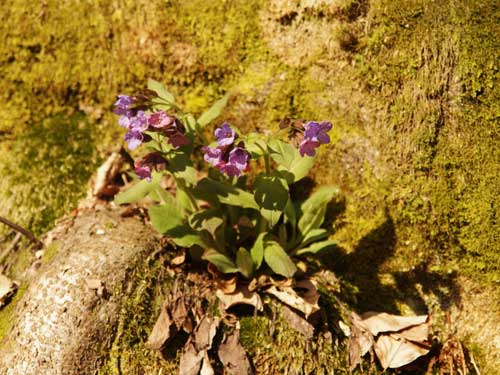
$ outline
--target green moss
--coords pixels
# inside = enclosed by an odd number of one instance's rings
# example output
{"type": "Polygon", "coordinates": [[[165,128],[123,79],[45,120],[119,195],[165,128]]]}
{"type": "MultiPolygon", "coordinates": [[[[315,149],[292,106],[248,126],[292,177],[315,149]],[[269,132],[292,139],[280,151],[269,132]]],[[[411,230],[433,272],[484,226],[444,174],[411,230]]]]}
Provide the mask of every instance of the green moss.
{"type": "Polygon", "coordinates": [[[43,263],[47,263],[56,255],[58,250],[58,246],[56,242],[52,243],[44,249],[42,260],[43,263]]]}
{"type": "MultiPolygon", "coordinates": [[[[162,360],[158,354],[146,347],[146,342],[159,314],[160,308],[163,302],[164,296],[168,294],[171,287],[171,279],[165,274],[165,270],[160,261],[154,258],[148,258],[143,264],[133,271],[129,280],[134,280],[133,291],[122,307],[120,314],[119,324],[117,328],[110,352],[104,354],[108,356],[106,363],[100,368],[99,375],[150,373],[158,373],[159,369],[175,371],[176,361],[170,364],[162,360]]],[[[120,289],[115,293],[123,293],[120,289]]]]}
{"type": "Polygon", "coordinates": [[[87,188],[87,182],[96,165],[96,145],[93,127],[80,112],[71,116],[58,115],[33,125],[17,136],[15,140],[4,142],[1,146],[2,163],[0,165],[0,195],[3,203],[0,209],[0,214],[10,218],[14,221],[31,229],[36,234],[40,234],[50,228],[58,217],[74,208],[77,199],[83,197],[87,188]]]}
{"type": "Polygon", "coordinates": [[[246,317],[241,319],[241,343],[251,358],[258,373],[307,374],[329,374],[333,371],[340,374],[349,373],[347,364],[344,356],[340,354],[346,348],[337,342],[333,342],[322,334],[312,339],[308,339],[298,333],[278,314],[278,318],[274,322],[265,317],[246,317]]]}
{"type": "Polygon", "coordinates": [[[21,285],[14,296],[7,305],[0,309],[0,346],[3,340],[3,339],[9,332],[14,322],[12,318],[16,305],[21,299],[26,290],[26,286],[21,285]]]}

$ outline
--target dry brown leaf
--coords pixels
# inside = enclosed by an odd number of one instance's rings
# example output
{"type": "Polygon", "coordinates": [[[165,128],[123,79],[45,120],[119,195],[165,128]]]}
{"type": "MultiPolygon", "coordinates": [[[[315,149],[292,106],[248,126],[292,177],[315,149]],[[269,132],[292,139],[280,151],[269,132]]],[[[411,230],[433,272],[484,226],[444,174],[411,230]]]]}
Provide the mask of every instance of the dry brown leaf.
{"type": "Polygon", "coordinates": [[[194,344],[189,340],[184,347],[183,352],[180,359],[179,368],[179,375],[198,375],[204,358],[206,354],[206,351],[197,351],[194,344]]]}
{"type": "Polygon", "coordinates": [[[173,306],[170,312],[171,314],[172,319],[175,324],[175,325],[178,330],[185,325],[185,322],[188,317],[189,312],[186,306],[186,304],[184,296],[179,296],[173,304],[173,306]]]}
{"type": "Polygon", "coordinates": [[[289,324],[291,328],[302,334],[309,339],[313,337],[315,332],[314,326],[305,319],[299,315],[285,305],[283,305],[281,310],[284,318],[286,319],[289,324]]]}
{"type": "Polygon", "coordinates": [[[235,293],[230,294],[226,294],[219,290],[216,291],[216,295],[224,306],[224,310],[228,310],[229,308],[238,304],[244,304],[253,306],[259,311],[263,309],[262,301],[259,295],[255,292],[250,292],[246,286],[238,286],[235,293]]]}
{"type": "Polygon", "coordinates": [[[170,262],[171,265],[175,267],[175,266],[179,266],[183,264],[184,263],[186,258],[186,254],[184,250],[183,252],[182,252],[174,257],[170,262]]]}
{"type": "Polygon", "coordinates": [[[265,291],[267,293],[272,295],[287,305],[305,314],[306,318],[320,309],[318,304],[319,296],[313,283],[309,280],[302,280],[296,284],[297,291],[291,287],[280,287],[272,286],[265,291]]]}
{"type": "Polygon", "coordinates": [[[117,193],[119,190],[118,186],[113,185],[113,180],[119,172],[123,164],[124,160],[120,152],[113,152],[102,165],[98,168],[97,173],[95,177],[91,182],[90,195],[100,198],[103,197],[110,197],[117,193]]]}
{"type": "Polygon", "coordinates": [[[211,349],[213,339],[215,336],[220,320],[219,318],[206,315],[202,319],[194,331],[194,345],[198,351],[207,350],[211,349]]]}
{"type": "Polygon", "coordinates": [[[428,315],[412,316],[399,316],[386,313],[368,312],[362,315],[362,324],[373,336],[377,336],[380,332],[397,332],[410,327],[425,323],[428,319],[428,315]]]}
{"type": "Polygon", "coordinates": [[[352,326],[351,327],[351,332],[349,342],[349,360],[351,372],[361,361],[361,358],[371,349],[374,344],[374,340],[372,334],[361,324],[361,319],[356,313],[352,312],[351,317],[352,326]]]}
{"type": "Polygon", "coordinates": [[[231,294],[235,292],[237,287],[237,276],[233,276],[228,278],[223,276],[215,279],[216,285],[219,290],[226,294],[231,294]]]}
{"type": "Polygon", "coordinates": [[[399,368],[412,362],[419,357],[425,355],[429,352],[428,348],[416,344],[394,334],[390,334],[388,335],[381,335],[377,340],[374,347],[377,356],[384,370],[388,368],[399,368]]]}
{"type": "Polygon", "coordinates": [[[423,343],[427,341],[429,337],[430,331],[430,325],[428,321],[422,324],[405,329],[398,332],[397,331],[397,335],[407,340],[412,341],[419,343],[423,343]]]}
{"type": "Polygon", "coordinates": [[[0,308],[1,308],[6,304],[8,300],[16,291],[18,287],[17,283],[12,281],[7,277],[4,275],[0,275],[0,308]]]}
{"type": "Polygon", "coordinates": [[[204,358],[203,359],[202,366],[200,371],[200,375],[214,375],[215,373],[209,359],[208,354],[205,350],[204,358]]]}
{"type": "Polygon", "coordinates": [[[239,340],[240,336],[239,330],[236,330],[225,337],[224,341],[221,344],[218,351],[219,359],[228,371],[230,373],[234,375],[249,375],[253,374],[253,371],[245,351],[241,345],[239,340]]]}
{"type": "Polygon", "coordinates": [[[168,305],[164,304],[161,309],[160,315],[154,326],[152,331],[148,339],[147,344],[148,347],[154,350],[160,350],[166,342],[170,337],[171,331],[172,321],[169,314],[167,310],[167,306],[168,305]]]}

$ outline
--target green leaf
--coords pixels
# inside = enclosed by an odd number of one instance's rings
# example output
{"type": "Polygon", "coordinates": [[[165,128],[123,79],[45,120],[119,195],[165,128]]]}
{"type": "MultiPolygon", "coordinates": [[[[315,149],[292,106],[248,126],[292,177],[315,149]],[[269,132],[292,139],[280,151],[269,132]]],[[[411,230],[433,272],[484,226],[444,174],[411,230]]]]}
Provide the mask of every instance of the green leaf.
{"type": "Polygon", "coordinates": [[[187,129],[187,133],[194,133],[202,131],[199,129],[201,129],[195,118],[190,114],[188,114],[185,118],[185,124],[187,129]]]}
{"type": "Polygon", "coordinates": [[[173,95],[168,91],[166,89],[164,85],[158,81],[157,81],[153,79],[148,79],[147,88],[157,93],[158,97],[162,99],[163,99],[169,103],[175,103],[175,99],[173,95]]]}
{"type": "Polygon", "coordinates": [[[197,121],[200,126],[202,128],[208,124],[213,120],[219,116],[226,105],[229,97],[229,93],[226,93],[222,98],[218,100],[205,112],[199,117],[197,121]]]}
{"type": "Polygon", "coordinates": [[[259,204],[261,213],[271,226],[274,226],[279,220],[289,198],[288,187],[286,180],[277,175],[259,175],[254,183],[255,191],[254,193],[255,201],[259,204]]]}
{"type": "Polygon", "coordinates": [[[262,207],[268,209],[283,210],[289,198],[288,191],[288,186],[285,179],[278,175],[279,174],[267,175],[262,174],[257,176],[254,184],[255,190],[255,201],[262,207]]]}
{"type": "Polygon", "coordinates": [[[301,206],[302,215],[299,220],[298,227],[302,235],[306,236],[310,230],[319,228],[323,222],[326,211],[327,205],[339,192],[338,188],[330,186],[324,186],[319,189],[310,196],[301,206]]]}
{"type": "Polygon", "coordinates": [[[207,230],[210,234],[214,235],[216,230],[219,226],[223,224],[224,220],[222,218],[223,214],[220,209],[216,208],[209,208],[195,213],[189,218],[189,222],[192,227],[198,229],[203,229],[207,230]]]}
{"type": "Polygon", "coordinates": [[[163,203],[167,203],[174,204],[175,202],[175,197],[170,193],[160,186],[156,184],[155,185],[151,192],[149,193],[148,197],[158,202],[163,203]]]}
{"type": "Polygon", "coordinates": [[[197,245],[203,247],[207,245],[203,239],[201,235],[188,226],[189,225],[183,224],[185,225],[177,226],[168,230],[166,234],[175,244],[179,246],[188,248],[197,245]]]}
{"type": "Polygon", "coordinates": [[[295,227],[297,222],[296,209],[291,199],[288,199],[286,206],[285,204],[284,213],[285,217],[292,226],[293,227],[295,227]]]}
{"type": "Polygon", "coordinates": [[[274,161],[278,164],[278,169],[286,179],[289,184],[297,181],[307,176],[315,161],[315,157],[306,156],[302,157],[297,149],[290,144],[274,139],[269,142],[268,149],[269,152],[274,161]]]}
{"type": "Polygon", "coordinates": [[[266,262],[273,272],[286,277],[291,277],[296,273],[297,269],[295,265],[288,255],[284,250],[277,242],[273,241],[265,242],[264,254],[264,258],[266,262]]]}
{"type": "Polygon", "coordinates": [[[326,240],[319,242],[315,242],[311,245],[307,247],[296,251],[296,255],[311,254],[315,254],[321,251],[334,247],[338,244],[338,241],[334,240],[326,240]]]}
{"type": "Polygon", "coordinates": [[[164,234],[175,227],[184,225],[183,218],[180,212],[175,205],[168,203],[164,204],[150,207],[148,211],[151,222],[153,226],[160,234],[164,234]]]}
{"type": "Polygon", "coordinates": [[[204,178],[198,182],[197,186],[192,190],[196,198],[204,200],[216,206],[219,202],[224,204],[246,208],[251,208],[259,210],[259,206],[255,201],[253,195],[239,188],[206,178],[204,178]]]}
{"type": "Polygon", "coordinates": [[[246,150],[251,153],[252,158],[256,159],[264,155],[264,153],[267,147],[267,144],[263,137],[259,133],[252,132],[245,137],[244,141],[246,150]]]}
{"type": "Polygon", "coordinates": [[[301,242],[300,245],[302,247],[309,245],[311,243],[315,242],[328,236],[329,235],[329,231],[328,230],[319,228],[320,229],[313,229],[308,232],[304,237],[301,242]]]}
{"type": "Polygon", "coordinates": [[[195,209],[194,205],[185,189],[189,189],[180,184],[177,186],[176,197],[176,205],[180,212],[184,213],[182,214],[187,214],[191,213],[196,210],[195,209]]]}
{"type": "Polygon", "coordinates": [[[250,251],[250,253],[254,266],[256,270],[260,267],[263,259],[264,253],[264,239],[267,234],[267,232],[263,232],[265,233],[260,233],[250,251]]]}
{"type": "Polygon", "coordinates": [[[241,274],[248,278],[252,277],[253,271],[253,262],[252,258],[250,254],[247,250],[242,247],[240,247],[236,255],[236,263],[241,274]]]}
{"type": "Polygon", "coordinates": [[[196,170],[193,166],[193,163],[188,154],[184,153],[176,152],[178,153],[171,153],[168,157],[168,170],[178,179],[184,180],[187,185],[194,185],[197,183],[196,170]]]}
{"type": "Polygon", "coordinates": [[[161,178],[161,173],[153,172],[152,179],[151,181],[143,180],[138,181],[132,186],[123,192],[116,195],[114,199],[115,204],[124,204],[133,203],[138,201],[144,198],[152,191],[159,186],[159,182],[161,178]]]}
{"type": "Polygon", "coordinates": [[[231,259],[230,259],[225,255],[212,249],[208,249],[204,254],[202,258],[206,260],[215,265],[220,272],[225,273],[233,273],[238,272],[238,268],[231,259]]]}

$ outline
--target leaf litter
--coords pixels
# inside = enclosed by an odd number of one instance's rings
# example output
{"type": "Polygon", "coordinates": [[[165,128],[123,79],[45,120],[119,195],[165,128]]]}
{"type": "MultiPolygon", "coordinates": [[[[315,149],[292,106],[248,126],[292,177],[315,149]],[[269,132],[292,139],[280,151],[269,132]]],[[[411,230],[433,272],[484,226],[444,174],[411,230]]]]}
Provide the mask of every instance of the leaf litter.
{"type": "MultiPolygon", "coordinates": [[[[188,272],[186,280],[197,285],[193,291],[185,285],[180,289],[177,279],[161,310],[160,315],[149,337],[148,346],[152,349],[162,351],[180,331],[189,334],[181,353],[179,371],[180,375],[215,375],[214,365],[218,363],[217,368],[222,365],[227,373],[245,375],[254,373],[251,362],[241,344],[238,318],[229,310],[236,305],[247,305],[253,308],[255,313],[264,311],[264,301],[270,302],[262,297],[268,295],[281,305],[280,312],[291,328],[295,330],[309,340],[314,339],[320,315],[319,296],[315,279],[306,278],[297,280],[286,278],[275,279],[266,275],[262,275],[249,281],[239,279],[235,276],[221,274],[212,269],[208,276],[198,273],[188,272]],[[199,302],[201,298],[213,302],[218,301],[222,317],[214,316],[214,310],[199,302]],[[203,285],[201,294],[197,289],[199,285],[203,285]]],[[[428,315],[410,316],[393,315],[383,312],[369,312],[359,315],[352,311],[349,325],[340,320],[338,324],[341,330],[349,339],[348,351],[351,372],[361,363],[363,357],[368,353],[377,358],[383,370],[390,368],[396,369],[408,365],[430,352],[431,344],[429,340],[430,322],[428,315]]],[[[432,357],[429,366],[443,361],[445,357],[454,356],[457,363],[464,363],[463,349],[458,352],[456,343],[451,341],[444,345],[439,358],[432,357]],[[461,358],[457,353],[462,353],[461,358]]],[[[321,279],[337,280],[331,275],[321,275],[321,279]]],[[[170,264],[180,272],[177,265],[170,264]]]]}
{"type": "Polygon", "coordinates": [[[392,368],[398,368],[404,366],[429,353],[431,345],[428,340],[429,336],[430,323],[428,315],[412,316],[399,316],[386,313],[368,312],[360,316],[352,311],[351,318],[351,322],[349,346],[349,355],[351,371],[360,364],[363,356],[370,352],[376,355],[383,369],[392,368]]]}

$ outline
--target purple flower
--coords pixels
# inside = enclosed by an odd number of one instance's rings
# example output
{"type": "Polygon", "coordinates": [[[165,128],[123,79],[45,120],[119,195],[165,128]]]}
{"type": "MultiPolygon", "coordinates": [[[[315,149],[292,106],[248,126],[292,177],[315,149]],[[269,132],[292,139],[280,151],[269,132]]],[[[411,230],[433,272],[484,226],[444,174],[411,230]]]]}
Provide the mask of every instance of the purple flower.
{"type": "Polygon", "coordinates": [[[176,149],[182,146],[188,145],[190,142],[189,140],[184,134],[179,131],[176,131],[168,135],[168,143],[170,143],[176,149]]]}
{"type": "Polygon", "coordinates": [[[204,153],[204,160],[210,163],[221,172],[229,176],[238,176],[247,169],[250,155],[243,147],[243,143],[241,141],[238,146],[233,148],[229,151],[227,148],[219,146],[215,148],[207,147],[203,147],[202,150],[204,153]]]}
{"type": "Polygon", "coordinates": [[[245,170],[248,166],[249,154],[244,148],[240,147],[235,147],[229,154],[229,159],[228,157],[229,164],[233,165],[241,171],[245,170]]]}
{"type": "Polygon", "coordinates": [[[221,126],[221,127],[216,129],[215,132],[215,137],[216,135],[218,145],[223,147],[231,145],[234,141],[236,137],[236,134],[234,130],[230,126],[227,122],[224,122],[221,126]]]}
{"type": "Polygon", "coordinates": [[[145,113],[144,111],[138,111],[136,116],[130,118],[129,125],[129,129],[132,131],[142,132],[147,130],[148,128],[148,118],[145,113]]]}
{"type": "Polygon", "coordinates": [[[206,146],[202,148],[202,150],[205,154],[204,156],[204,160],[209,163],[216,167],[223,163],[222,159],[222,150],[219,148],[214,148],[206,147],[206,146]]]}
{"type": "Polygon", "coordinates": [[[304,125],[305,130],[304,137],[312,141],[318,142],[321,144],[326,144],[330,142],[330,139],[327,133],[332,128],[332,124],[329,122],[325,122],[317,123],[319,122],[310,121],[304,125]]]}
{"type": "Polygon", "coordinates": [[[174,122],[176,120],[172,117],[168,116],[165,112],[161,111],[159,111],[151,114],[150,114],[148,118],[148,122],[149,126],[154,127],[152,128],[160,129],[171,126],[174,122]]]}
{"type": "Polygon", "coordinates": [[[311,156],[315,156],[315,148],[319,147],[320,143],[318,142],[313,141],[309,139],[305,138],[300,142],[299,147],[299,152],[301,156],[307,155],[313,157],[311,156]]]}
{"type": "Polygon", "coordinates": [[[124,115],[121,115],[118,121],[118,123],[121,127],[128,128],[126,129],[130,128],[130,118],[124,115]]]}
{"type": "Polygon", "coordinates": [[[133,114],[132,110],[129,109],[130,105],[133,103],[133,99],[129,96],[125,95],[118,95],[118,99],[114,104],[116,108],[115,107],[114,113],[118,115],[123,116],[131,117],[133,114]]]}
{"type": "Polygon", "coordinates": [[[329,122],[320,122],[310,121],[303,125],[304,129],[304,137],[299,145],[299,151],[301,156],[307,155],[312,157],[317,152],[314,150],[322,144],[326,144],[330,142],[330,138],[327,133],[332,128],[332,124],[329,122]]]}
{"type": "Polygon", "coordinates": [[[145,179],[149,181],[151,181],[151,170],[149,166],[140,166],[136,164],[134,166],[134,170],[139,179],[145,179]]]}
{"type": "Polygon", "coordinates": [[[147,153],[142,159],[137,160],[134,164],[134,168],[135,172],[140,179],[147,179],[149,182],[151,179],[152,170],[160,171],[165,169],[167,166],[167,160],[158,152],[147,153]]]}
{"type": "Polygon", "coordinates": [[[219,167],[220,172],[224,173],[225,174],[230,177],[237,176],[238,176],[241,174],[241,170],[235,165],[227,163],[225,164],[224,164],[219,167]]]}
{"type": "Polygon", "coordinates": [[[144,138],[143,134],[139,131],[134,130],[130,130],[130,131],[126,133],[124,138],[127,143],[130,150],[134,150],[141,145],[144,139],[144,138]]]}

